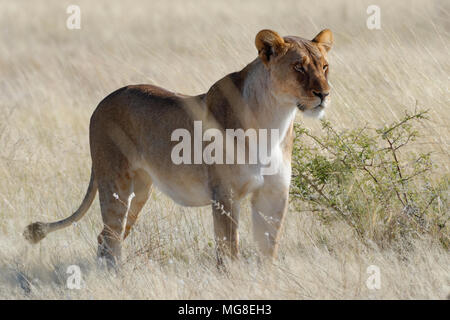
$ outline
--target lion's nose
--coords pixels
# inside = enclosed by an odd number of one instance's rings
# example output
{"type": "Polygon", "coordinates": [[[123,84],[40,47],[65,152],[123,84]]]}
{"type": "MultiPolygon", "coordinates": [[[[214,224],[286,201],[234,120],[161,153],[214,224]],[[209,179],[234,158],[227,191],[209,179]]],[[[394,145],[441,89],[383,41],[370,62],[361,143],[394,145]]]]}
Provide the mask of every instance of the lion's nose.
{"type": "Polygon", "coordinates": [[[329,95],[329,92],[320,92],[312,91],[314,95],[320,98],[321,100],[322,101],[323,101],[325,97],[329,95]]]}

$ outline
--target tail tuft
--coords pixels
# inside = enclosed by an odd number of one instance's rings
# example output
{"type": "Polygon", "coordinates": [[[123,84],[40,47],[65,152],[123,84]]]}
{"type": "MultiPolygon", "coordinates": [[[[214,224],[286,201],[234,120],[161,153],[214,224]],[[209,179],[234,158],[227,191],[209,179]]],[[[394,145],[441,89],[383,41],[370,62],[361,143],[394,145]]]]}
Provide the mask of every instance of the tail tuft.
{"type": "Polygon", "coordinates": [[[33,244],[37,243],[41,240],[47,235],[49,231],[49,227],[47,223],[37,222],[36,222],[27,226],[23,234],[26,240],[33,244]]]}

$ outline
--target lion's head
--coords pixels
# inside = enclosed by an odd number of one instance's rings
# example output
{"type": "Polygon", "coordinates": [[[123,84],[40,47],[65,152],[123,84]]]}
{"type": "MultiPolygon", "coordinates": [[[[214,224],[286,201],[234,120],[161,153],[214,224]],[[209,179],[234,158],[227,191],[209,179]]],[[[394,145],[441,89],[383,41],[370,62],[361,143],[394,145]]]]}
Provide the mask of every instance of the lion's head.
{"type": "Polygon", "coordinates": [[[255,44],[261,60],[269,71],[272,90],[277,96],[290,103],[295,105],[306,115],[320,118],[323,114],[325,109],[329,103],[330,99],[329,95],[330,89],[328,82],[329,65],[327,59],[327,52],[330,50],[333,43],[333,36],[331,30],[325,29],[318,34],[313,40],[307,40],[299,37],[289,36],[282,38],[276,32],[269,30],[263,30],[258,33],[255,40],[255,44]]]}

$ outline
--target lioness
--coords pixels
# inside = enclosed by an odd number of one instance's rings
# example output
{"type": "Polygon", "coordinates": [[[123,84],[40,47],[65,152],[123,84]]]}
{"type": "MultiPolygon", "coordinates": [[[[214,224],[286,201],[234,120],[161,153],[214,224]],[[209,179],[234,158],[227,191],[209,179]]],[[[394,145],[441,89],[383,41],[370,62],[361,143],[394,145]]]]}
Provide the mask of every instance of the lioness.
{"type": "Polygon", "coordinates": [[[293,36],[281,37],[272,30],[262,30],[256,36],[255,43],[259,56],[242,70],[228,75],[216,82],[205,95],[191,96],[171,92],[152,85],[131,85],[115,91],[101,101],[90,119],[90,143],[92,162],[90,182],[84,199],[77,211],[67,218],[53,223],[36,222],[27,226],[23,236],[35,244],[49,233],[68,226],[82,218],[92,203],[98,190],[104,228],[98,237],[98,255],[113,265],[120,261],[121,243],[128,235],[148,197],[152,183],[179,204],[187,206],[197,206],[212,205],[212,209],[218,262],[222,263],[222,257],[236,258],[238,254],[238,231],[240,200],[251,193],[252,214],[255,238],[263,255],[275,257],[278,245],[280,230],[287,209],[291,172],[291,155],[293,143],[293,125],[297,108],[305,114],[320,117],[329,102],[328,66],[327,54],[333,43],[332,31],[324,29],[312,41],[293,36]],[[278,140],[270,146],[270,164],[276,168],[274,175],[261,175],[262,163],[252,164],[174,164],[170,154],[177,142],[170,138],[175,129],[183,128],[194,134],[193,121],[202,121],[205,128],[214,128],[224,133],[225,129],[278,129],[278,140]]]}

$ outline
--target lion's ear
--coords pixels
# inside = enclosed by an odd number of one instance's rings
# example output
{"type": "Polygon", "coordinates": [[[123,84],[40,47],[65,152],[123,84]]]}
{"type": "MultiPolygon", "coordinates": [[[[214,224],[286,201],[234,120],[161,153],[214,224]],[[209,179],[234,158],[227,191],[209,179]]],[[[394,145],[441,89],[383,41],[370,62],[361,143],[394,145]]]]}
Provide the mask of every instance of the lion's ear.
{"type": "Polygon", "coordinates": [[[329,51],[331,48],[333,44],[333,35],[330,29],[325,29],[321,31],[312,41],[317,43],[321,45],[325,48],[326,51],[329,51]]]}
{"type": "Polygon", "coordinates": [[[274,31],[265,29],[267,30],[261,30],[256,36],[255,41],[255,45],[258,51],[259,56],[263,62],[267,65],[272,58],[284,52],[285,44],[284,40],[279,34],[274,31]]]}

